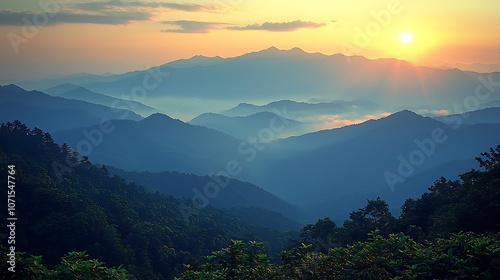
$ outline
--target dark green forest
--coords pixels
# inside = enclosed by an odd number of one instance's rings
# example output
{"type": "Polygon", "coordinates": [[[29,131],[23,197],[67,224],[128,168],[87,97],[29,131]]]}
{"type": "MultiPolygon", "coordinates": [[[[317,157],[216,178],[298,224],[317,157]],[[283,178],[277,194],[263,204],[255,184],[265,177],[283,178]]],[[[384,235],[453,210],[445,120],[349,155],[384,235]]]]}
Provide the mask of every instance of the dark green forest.
{"type": "Polygon", "coordinates": [[[277,263],[270,262],[261,243],[235,241],[227,248],[214,252],[206,258],[206,263],[200,267],[186,266],[187,270],[181,279],[500,279],[500,170],[500,146],[481,154],[477,159],[481,170],[472,170],[463,174],[455,182],[441,177],[419,199],[409,199],[404,203],[400,217],[396,218],[390,213],[388,205],[381,199],[369,200],[366,206],[350,213],[350,217],[340,228],[328,218],[320,219],[314,224],[307,225],[301,230],[300,237],[291,247],[280,253],[281,261],[277,263]]]}
{"type": "MultiPolygon", "coordinates": [[[[39,129],[30,129],[19,121],[0,125],[0,174],[6,174],[9,165],[16,165],[16,208],[18,219],[16,227],[16,251],[43,256],[43,263],[50,267],[59,264],[61,258],[69,252],[86,252],[91,259],[96,259],[114,267],[121,265],[130,273],[140,279],[169,279],[183,271],[183,264],[197,264],[201,257],[230,244],[231,239],[264,241],[271,251],[277,252],[299,233],[295,231],[271,228],[267,226],[246,221],[246,215],[240,215],[238,211],[221,210],[208,206],[202,209],[193,206],[190,200],[182,200],[156,193],[146,191],[143,187],[130,183],[117,176],[111,176],[105,166],[92,165],[86,157],[81,158],[68,146],[55,144],[51,136],[39,129]]],[[[6,210],[7,191],[1,193],[1,207],[6,210]]],[[[7,186],[7,176],[1,176],[1,186],[7,186]]],[[[0,219],[6,220],[7,211],[1,211],[0,219]]],[[[266,216],[266,212],[262,210],[260,214],[266,216]]]]}
{"type": "MultiPolygon", "coordinates": [[[[368,200],[366,206],[350,213],[350,218],[340,226],[328,218],[319,219],[315,224],[306,225],[298,232],[270,227],[269,223],[261,224],[259,219],[249,219],[252,213],[272,217],[273,213],[255,209],[226,210],[207,207],[198,210],[189,199],[184,200],[153,192],[110,173],[106,167],[92,164],[88,159],[77,154],[67,145],[57,145],[49,134],[37,128],[31,129],[18,121],[0,125],[0,174],[7,174],[9,165],[14,165],[16,172],[16,211],[19,218],[16,225],[17,272],[14,276],[7,271],[7,247],[1,247],[0,265],[4,279],[180,279],[459,279],[500,279],[500,145],[478,156],[479,169],[463,173],[456,182],[441,177],[419,199],[407,199],[398,218],[392,215],[386,202],[380,198],[368,200]]],[[[2,209],[6,209],[6,191],[0,195],[2,209]]],[[[0,211],[0,219],[6,220],[7,211],[0,211]]],[[[6,187],[6,176],[1,175],[0,183],[6,187]]]]}

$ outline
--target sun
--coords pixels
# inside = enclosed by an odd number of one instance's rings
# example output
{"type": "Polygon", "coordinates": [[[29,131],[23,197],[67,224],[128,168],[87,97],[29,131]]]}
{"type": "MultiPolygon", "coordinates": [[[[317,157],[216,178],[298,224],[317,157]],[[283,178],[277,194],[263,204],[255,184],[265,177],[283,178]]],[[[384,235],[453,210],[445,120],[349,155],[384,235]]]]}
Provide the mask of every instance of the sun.
{"type": "Polygon", "coordinates": [[[408,44],[412,42],[413,41],[413,37],[412,33],[408,32],[404,32],[402,33],[401,33],[399,38],[400,42],[404,44],[408,44]]]}

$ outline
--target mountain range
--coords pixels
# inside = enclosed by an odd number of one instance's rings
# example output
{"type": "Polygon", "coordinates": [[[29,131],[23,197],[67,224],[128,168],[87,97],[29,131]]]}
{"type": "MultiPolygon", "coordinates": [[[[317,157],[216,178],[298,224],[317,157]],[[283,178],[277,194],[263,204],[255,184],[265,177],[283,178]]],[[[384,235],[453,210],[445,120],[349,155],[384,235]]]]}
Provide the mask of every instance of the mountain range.
{"type": "MultiPolygon", "coordinates": [[[[346,216],[346,208],[356,204],[363,205],[367,195],[375,196],[400,191],[400,186],[411,178],[418,177],[420,173],[438,168],[455,161],[471,160],[481,151],[497,145],[500,138],[500,124],[485,124],[463,125],[456,128],[428,117],[424,117],[409,111],[402,111],[384,118],[338,129],[322,131],[277,141],[269,145],[266,154],[256,160],[255,164],[247,168],[248,172],[246,179],[265,187],[274,194],[304,208],[317,209],[319,214],[318,205],[328,205],[328,209],[323,209],[324,213],[335,211],[346,216]],[[354,196],[358,196],[357,203],[352,202],[354,196]],[[358,170],[364,175],[359,177],[358,170]],[[347,206],[344,201],[350,201],[347,206]]],[[[405,188],[427,187],[426,186],[405,184],[405,188]]]]}
{"type": "MultiPolygon", "coordinates": [[[[130,171],[162,171],[169,170],[188,173],[205,174],[222,170],[230,160],[237,157],[236,147],[240,144],[238,140],[221,132],[200,126],[191,125],[158,113],[139,121],[129,120],[113,120],[113,132],[103,136],[99,144],[94,146],[89,156],[94,162],[115,166],[130,171]]],[[[80,142],[86,140],[80,129],[73,129],[54,133],[54,139],[61,143],[67,143],[73,147],[77,147],[80,142]]],[[[85,128],[86,131],[98,133],[99,129],[98,124],[85,128]]]]}
{"type": "Polygon", "coordinates": [[[246,116],[238,117],[231,117],[220,114],[210,113],[205,113],[189,121],[190,124],[203,126],[220,131],[239,139],[246,139],[251,136],[258,135],[261,130],[268,127],[275,126],[276,128],[273,134],[272,140],[280,138],[285,138],[294,135],[300,135],[310,131],[310,129],[307,124],[295,120],[289,119],[272,112],[263,111],[246,116]]]}
{"type": "Polygon", "coordinates": [[[36,90],[28,91],[14,85],[0,86],[0,122],[20,120],[32,127],[36,126],[51,133],[58,143],[66,143],[76,151],[94,162],[122,170],[120,174],[130,180],[139,181],[153,190],[190,199],[194,186],[174,187],[162,181],[176,180],[176,173],[193,174],[196,185],[207,180],[209,174],[231,178],[238,187],[218,190],[210,202],[217,206],[230,208],[239,204],[250,208],[277,205],[264,209],[283,213],[290,217],[302,215],[300,209],[306,209],[308,218],[330,216],[339,221],[345,219],[349,211],[364,204],[366,199],[381,196],[395,202],[390,205],[395,209],[401,205],[402,197],[419,196],[438,174],[457,174],[474,166],[472,158],[500,142],[500,91],[496,88],[500,73],[478,73],[416,66],[408,62],[391,59],[370,60],[363,57],[309,53],[296,48],[285,51],[272,48],[231,58],[212,58],[199,56],[169,63],[150,69],[114,75],[74,75],[48,81],[26,81],[20,84],[44,90],[51,95],[36,90]],[[179,120],[174,113],[181,108],[180,104],[188,104],[190,119],[179,120]],[[140,85],[145,97],[139,101],[129,101],[126,97],[140,85]],[[148,74],[155,86],[143,86],[148,74]]]}
{"type": "MultiPolygon", "coordinates": [[[[429,117],[424,117],[410,111],[401,111],[387,117],[337,129],[316,132],[267,143],[262,142],[250,143],[246,140],[238,140],[221,132],[199,126],[195,126],[157,114],[140,121],[115,121],[116,129],[89,155],[95,161],[130,170],[142,171],[146,170],[155,171],[172,170],[203,175],[210,173],[228,174],[228,170],[236,171],[234,177],[255,183],[275,195],[302,208],[314,211],[310,216],[320,216],[336,212],[339,219],[344,218],[353,205],[364,203],[366,196],[386,195],[406,189],[427,187],[420,184],[414,185],[407,183],[425,172],[437,173],[433,169],[443,169],[453,162],[470,160],[482,151],[496,145],[500,138],[500,124],[490,123],[465,124],[458,128],[429,117]],[[329,205],[325,209],[320,205],[329,205]],[[359,171],[364,176],[357,176],[359,171]]],[[[77,130],[60,132],[53,135],[56,140],[75,146],[81,141],[77,130]]],[[[97,128],[89,126],[88,131],[97,128]]]]}
{"type": "Polygon", "coordinates": [[[51,88],[43,90],[43,92],[51,95],[65,98],[70,99],[85,101],[91,103],[98,104],[113,108],[131,110],[144,116],[148,116],[151,114],[159,112],[154,108],[135,101],[115,98],[95,92],[89,90],[83,87],[72,84],[64,84],[51,88]]]}
{"type": "Polygon", "coordinates": [[[0,86],[0,118],[3,122],[8,121],[19,120],[32,127],[43,128],[45,131],[52,132],[69,129],[84,127],[100,123],[107,120],[117,119],[140,120],[141,116],[129,110],[116,108],[114,109],[105,106],[82,101],[51,96],[39,91],[27,91],[15,85],[0,86]]]}
{"type": "MultiPolygon", "coordinates": [[[[371,60],[360,56],[328,55],[317,53],[307,53],[300,49],[282,50],[273,47],[268,49],[230,58],[214,58],[200,57],[168,63],[146,70],[129,72],[124,74],[101,76],[70,77],[51,81],[52,87],[69,82],[86,88],[92,91],[120,98],[125,94],[129,94],[137,86],[142,85],[144,79],[149,75],[160,75],[159,83],[147,90],[147,100],[143,101],[146,105],[159,104],[172,112],[176,107],[175,103],[180,101],[189,102],[192,106],[184,109],[195,115],[208,112],[205,107],[208,101],[224,101],[238,104],[242,102],[260,104],[286,99],[302,101],[314,98],[332,100],[365,100],[383,105],[380,110],[394,111],[398,108],[427,105],[436,110],[447,109],[455,103],[461,104],[481,86],[491,89],[500,78],[500,72],[490,73],[479,73],[462,71],[457,69],[438,69],[414,65],[408,62],[394,59],[381,59],[371,60]]],[[[19,85],[40,88],[49,88],[48,83],[24,82],[19,85]]],[[[493,91],[489,100],[500,100],[500,91],[493,91]]]]}

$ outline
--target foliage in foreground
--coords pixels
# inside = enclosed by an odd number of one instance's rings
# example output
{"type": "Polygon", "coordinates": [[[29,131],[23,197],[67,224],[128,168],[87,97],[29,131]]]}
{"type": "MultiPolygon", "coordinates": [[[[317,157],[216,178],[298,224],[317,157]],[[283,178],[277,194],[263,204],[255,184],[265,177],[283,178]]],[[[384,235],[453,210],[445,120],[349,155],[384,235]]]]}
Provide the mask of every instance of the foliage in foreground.
{"type": "Polygon", "coordinates": [[[479,235],[471,233],[464,233],[454,234],[448,238],[439,238],[423,244],[416,243],[410,236],[402,234],[391,234],[386,237],[381,236],[378,232],[372,232],[370,240],[343,247],[331,248],[327,254],[310,252],[310,245],[303,245],[298,249],[282,252],[282,264],[272,264],[267,256],[262,253],[261,244],[253,242],[245,244],[240,241],[233,241],[230,247],[213,253],[207,259],[206,263],[198,270],[188,266],[180,279],[318,279],[500,279],[500,234],[479,235]]]}
{"type": "Polygon", "coordinates": [[[248,246],[239,241],[233,241],[230,247],[213,253],[200,268],[187,267],[181,279],[500,279],[500,222],[497,218],[500,214],[500,146],[481,154],[477,159],[484,171],[472,170],[460,175],[460,180],[452,181],[441,178],[424,194],[417,200],[408,199],[402,208],[402,215],[397,219],[392,216],[386,203],[382,199],[369,200],[367,206],[351,213],[350,219],[344,222],[343,227],[338,227],[329,218],[321,219],[315,224],[304,227],[301,232],[301,244],[294,249],[281,253],[281,264],[271,264],[259,245],[251,242],[248,246]]]}
{"type": "Polygon", "coordinates": [[[16,252],[16,264],[14,272],[8,271],[9,266],[7,257],[8,249],[5,247],[0,247],[0,268],[2,275],[2,279],[48,280],[57,279],[85,279],[120,280],[131,279],[131,275],[121,266],[117,267],[106,267],[103,262],[93,259],[89,259],[89,256],[84,252],[71,252],[65,255],[58,264],[51,269],[47,268],[42,262],[42,256],[32,256],[26,257],[24,252],[16,252]]]}

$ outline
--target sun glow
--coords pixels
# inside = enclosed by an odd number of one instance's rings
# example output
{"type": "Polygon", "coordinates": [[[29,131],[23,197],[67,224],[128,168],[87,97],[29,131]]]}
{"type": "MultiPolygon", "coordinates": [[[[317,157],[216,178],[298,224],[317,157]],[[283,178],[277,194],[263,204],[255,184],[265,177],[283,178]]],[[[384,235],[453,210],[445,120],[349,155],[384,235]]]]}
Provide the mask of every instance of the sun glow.
{"type": "Polygon", "coordinates": [[[401,33],[399,38],[401,43],[405,44],[409,44],[410,43],[413,41],[413,37],[412,33],[408,32],[404,32],[402,33],[401,33]]]}

